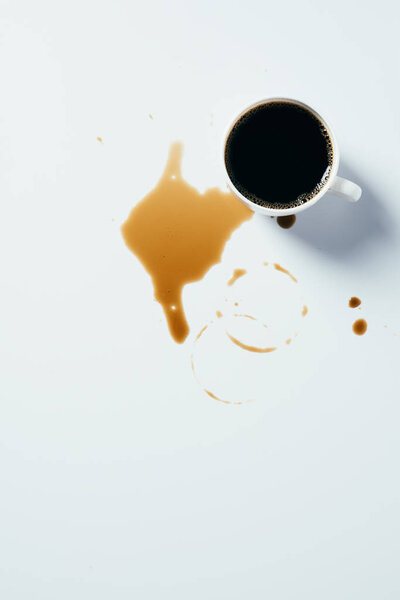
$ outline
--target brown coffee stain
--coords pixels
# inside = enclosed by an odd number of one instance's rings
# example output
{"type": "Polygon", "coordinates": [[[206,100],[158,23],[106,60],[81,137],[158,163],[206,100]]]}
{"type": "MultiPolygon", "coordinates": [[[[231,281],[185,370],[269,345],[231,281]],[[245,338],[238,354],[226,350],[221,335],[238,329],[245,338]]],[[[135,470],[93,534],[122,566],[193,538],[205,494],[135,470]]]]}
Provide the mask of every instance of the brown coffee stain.
{"type": "Polygon", "coordinates": [[[148,113],[150,114],[148,115],[151,120],[153,120],[154,119],[152,114],[148,113]]]}
{"type": "Polygon", "coordinates": [[[227,283],[228,286],[232,286],[237,280],[238,279],[246,274],[248,272],[244,269],[239,268],[235,269],[232,276],[228,282],[227,283]]]}
{"type": "Polygon", "coordinates": [[[127,246],[138,258],[152,279],[155,298],[162,306],[166,317],[171,335],[176,342],[183,343],[190,330],[185,316],[181,295],[185,284],[202,279],[211,267],[220,262],[225,245],[234,231],[245,221],[250,219],[254,213],[228,192],[223,192],[217,188],[207,189],[203,195],[183,179],[181,172],[181,165],[183,146],[182,142],[175,142],[171,146],[166,168],[156,187],[134,207],[121,229],[124,240],[127,246]]]}
{"type": "Polygon", "coordinates": [[[250,346],[243,343],[239,340],[227,332],[226,333],[226,334],[232,342],[241,348],[245,350],[257,353],[268,353],[276,350],[278,348],[274,347],[266,348],[261,348],[253,346],[250,346]]]}
{"type": "Polygon", "coordinates": [[[304,304],[302,311],[302,313],[301,313],[304,318],[308,313],[308,307],[305,305],[304,304]]]}
{"type": "Polygon", "coordinates": [[[222,312],[218,310],[217,309],[216,314],[217,318],[222,318],[223,316],[222,312]]]}
{"type": "Polygon", "coordinates": [[[279,271],[286,274],[296,283],[297,283],[297,280],[289,271],[278,264],[276,263],[274,263],[274,268],[279,271]]]}
{"type": "Polygon", "coordinates": [[[235,301],[234,306],[238,307],[236,306],[239,306],[239,304],[240,303],[236,302],[235,301]]]}
{"type": "Polygon", "coordinates": [[[248,314],[241,314],[235,313],[234,316],[236,317],[240,317],[245,318],[256,321],[258,320],[255,317],[248,314]]]}
{"type": "Polygon", "coordinates": [[[206,329],[207,329],[208,325],[205,325],[200,331],[196,337],[195,340],[196,342],[199,339],[206,329]]]}
{"type": "Polygon", "coordinates": [[[357,335],[364,335],[367,330],[367,322],[363,319],[357,319],[353,324],[353,328],[352,326],[353,332],[357,335]]]}
{"type": "Polygon", "coordinates": [[[220,402],[227,404],[231,404],[233,403],[228,401],[220,398],[210,391],[206,389],[204,389],[204,392],[210,396],[212,398],[220,402]]]}
{"type": "Polygon", "coordinates": [[[291,340],[293,339],[289,338],[284,342],[288,345],[293,341],[291,340]]]}
{"type": "Polygon", "coordinates": [[[361,305],[361,301],[359,298],[355,297],[351,297],[349,301],[348,306],[351,308],[355,308],[361,305]]]}
{"type": "Polygon", "coordinates": [[[289,215],[285,216],[278,216],[277,218],[277,222],[280,227],[285,229],[289,229],[290,228],[295,224],[296,220],[296,216],[294,215],[289,215]]]}
{"type": "Polygon", "coordinates": [[[97,141],[103,144],[103,142],[102,138],[98,136],[97,139],[97,141]]]}

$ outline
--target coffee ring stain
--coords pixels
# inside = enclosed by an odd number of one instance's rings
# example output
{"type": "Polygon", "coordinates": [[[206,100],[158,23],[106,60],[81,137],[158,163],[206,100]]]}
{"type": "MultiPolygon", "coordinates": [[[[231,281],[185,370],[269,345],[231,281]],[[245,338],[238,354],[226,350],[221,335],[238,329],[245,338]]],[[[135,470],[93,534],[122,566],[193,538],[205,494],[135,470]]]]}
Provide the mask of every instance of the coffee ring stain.
{"type": "Polygon", "coordinates": [[[278,348],[274,347],[260,348],[261,347],[251,346],[243,343],[239,340],[233,336],[227,331],[226,330],[226,334],[228,337],[234,344],[247,351],[258,353],[268,353],[276,350],[278,348]]]}

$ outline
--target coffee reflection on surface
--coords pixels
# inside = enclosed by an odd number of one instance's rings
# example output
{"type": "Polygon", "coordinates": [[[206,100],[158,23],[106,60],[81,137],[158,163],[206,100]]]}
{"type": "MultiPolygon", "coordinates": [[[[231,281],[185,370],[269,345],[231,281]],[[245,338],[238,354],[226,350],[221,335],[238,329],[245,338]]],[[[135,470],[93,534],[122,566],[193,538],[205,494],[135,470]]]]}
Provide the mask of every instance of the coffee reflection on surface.
{"type": "Polygon", "coordinates": [[[209,269],[220,261],[224,247],[234,230],[251,217],[253,212],[236,199],[231,193],[223,192],[217,188],[208,189],[203,195],[186,182],[181,176],[182,143],[176,141],[171,147],[167,164],[164,172],[156,187],[134,207],[121,229],[124,240],[128,248],[137,256],[152,279],[156,300],[162,305],[172,337],[177,342],[182,343],[190,332],[183,308],[181,295],[184,285],[202,279],[209,269]]]}

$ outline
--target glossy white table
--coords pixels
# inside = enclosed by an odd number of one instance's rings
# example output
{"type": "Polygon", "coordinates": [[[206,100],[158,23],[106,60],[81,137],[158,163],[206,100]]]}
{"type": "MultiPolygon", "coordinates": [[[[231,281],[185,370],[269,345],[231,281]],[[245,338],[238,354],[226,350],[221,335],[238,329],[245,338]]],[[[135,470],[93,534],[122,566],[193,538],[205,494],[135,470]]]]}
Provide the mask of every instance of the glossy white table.
{"type": "MultiPolygon", "coordinates": [[[[400,188],[398,170],[400,80],[396,60],[399,8],[395,2],[304,2],[268,3],[124,1],[20,2],[0,3],[1,84],[0,105],[0,473],[0,596],[7,600],[160,600],[240,600],[244,598],[284,600],[396,600],[399,596],[399,344],[400,188]],[[198,189],[224,185],[220,159],[220,141],[229,118],[251,101],[274,95],[297,97],[318,108],[335,129],[342,155],[340,174],[361,184],[364,194],[356,206],[330,196],[299,216],[294,227],[285,232],[272,220],[254,218],[234,233],[221,263],[183,292],[191,332],[184,346],[173,343],[144,268],[124,246],[119,229],[134,204],[156,184],[173,139],[185,141],[183,174],[198,189]],[[280,263],[295,274],[309,311],[293,344],[242,369],[236,367],[220,380],[234,391],[251,386],[255,401],[240,406],[220,404],[204,394],[189,368],[194,337],[216,308],[233,267],[253,269],[264,260],[280,263]],[[356,316],[368,320],[367,335],[357,338],[350,329],[356,316]],[[362,298],[361,310],[346,307],[353,294],[362,298]]],[[[215,366],[224,358],[217,344],[210,344],[207,356],[215,366]]]]}

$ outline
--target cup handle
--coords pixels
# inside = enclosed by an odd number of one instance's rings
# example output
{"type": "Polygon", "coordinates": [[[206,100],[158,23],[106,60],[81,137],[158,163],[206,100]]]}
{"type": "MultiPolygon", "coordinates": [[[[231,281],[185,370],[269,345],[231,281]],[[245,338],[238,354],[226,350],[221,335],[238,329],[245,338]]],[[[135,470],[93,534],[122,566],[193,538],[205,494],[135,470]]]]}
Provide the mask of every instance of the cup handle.
{"type": "Polygon", "coordinates": [[[330,184],[328,190],[344,198],[350,202],[357,202],[360,198],[362,193],[362,189],[356,184],[342,177],[336,176],[330,184]]]}

